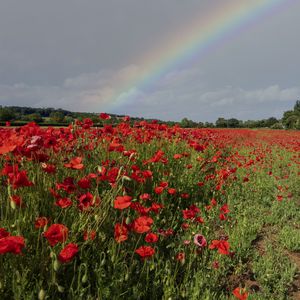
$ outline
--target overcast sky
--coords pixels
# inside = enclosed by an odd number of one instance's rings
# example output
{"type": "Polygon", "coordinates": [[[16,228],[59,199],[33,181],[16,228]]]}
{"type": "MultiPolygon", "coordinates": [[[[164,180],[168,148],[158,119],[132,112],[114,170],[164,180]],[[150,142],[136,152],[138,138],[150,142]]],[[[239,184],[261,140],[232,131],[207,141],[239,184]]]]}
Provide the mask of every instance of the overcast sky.
{"type": "Polygon", "coordinates": [[[226,118],[233,117],[243,120],[282,116],[282,112],[291,108],[300,95],[300,41],[299,37],[300,23],[300,1],[286,1],[286,5],[276,11],[256,19],[251,25],[212,48],[209,54],[196,56],[191,62],[169,70],[153,83],[151,89],[144,90],[139,86],[131,85],[119,95],[118,88],[132,76],[137,77],[144,67],[141,58],[150,53],[155,52],[164,44],[181,33],[195,18],[204,17],[228,3],[248,2],[257,0],[78,0],[0,0],[0,105],[10,105],[63,108],[74,111],[107,112],[171,120],[179,120],[185,117],[198,121],[214,121],[221,116],[226,118]],[[115,106],[110,104],[116,97],[120,97],[115,106]],[[126,100],[127,93],[131,96],[126,100]]]}

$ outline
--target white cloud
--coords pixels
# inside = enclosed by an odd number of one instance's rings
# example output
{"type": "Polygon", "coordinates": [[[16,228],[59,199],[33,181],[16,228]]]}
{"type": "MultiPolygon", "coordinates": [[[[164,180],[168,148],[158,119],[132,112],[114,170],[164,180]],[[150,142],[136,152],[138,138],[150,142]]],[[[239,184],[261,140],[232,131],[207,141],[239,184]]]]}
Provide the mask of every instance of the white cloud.
{"type": "Polygon", "coordinates": [[[130,65],[118,70],[104,70],[94,73],[87,73],[71,78],[66,78],[60,86],[32,86],[21,83],[13,85],[0,85],[0,103],[6,105],[23,105],[39,107],[59,107],[75,111],[87,111],[98,112],[105,111],[136,116],[159,118],[167,120],[179,120],[185,116],[196,120],[213,121],[220,116],[248,119],[262,118],[272,116],[281,117],[283,111],[289,109],[300,96],[300,87],[281,88],[278,84],[256,89],[245,89],[238,87],[228,86],[213,90],[207,88],[203,72],[194,68],[169,73],[150,85],[133,86],[127,90],[128,82],[133,82],[145,73],[141,67],[134,65],[130,65]]]}

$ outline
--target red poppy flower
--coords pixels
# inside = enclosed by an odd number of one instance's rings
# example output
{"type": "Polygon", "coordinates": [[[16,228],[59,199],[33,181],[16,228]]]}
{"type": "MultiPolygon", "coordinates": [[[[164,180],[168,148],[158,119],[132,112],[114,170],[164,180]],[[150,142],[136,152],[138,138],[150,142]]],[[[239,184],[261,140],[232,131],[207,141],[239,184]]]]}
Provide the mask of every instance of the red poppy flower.
{"type": "Polygon", "coordinates": [[[155,243],[157,242],[159,238],[158,235],[157,235],[153,233],[148,233],[145,237],[145,241],[148,243],[155,243]]]}
{"type": "Polygon", "coordinates": [[[49,243],[52,247],[56,245],[57,243],[61,242],[65,242],[68,236],[68,229],[65,225],[61,224],[52,224],[44,234],[45,238],[47,239],[49,243]]]}
{"type": "Polygon", "coordinates": [[[130,206],[131,204],[132,197],[128,196],[118,196],[114,202],[114,208],[118,209],[122,209],[121,210],[126,208],[130,206]]]}
{"type": "Polygon", "coordinates": [[[35,222],[35,227],[36,229],[41,228],[48,224],[49,220],[45,217],[38,217],[35,222]]]}
{"type": "Polygon", "coordinates": [[[238,287],[235,289],[234,289],[232,293],[237,299],[242,300],[246,300],[248,298],[248,294],[245,289],[238,287]]]}
{"type": "Polygon", "coordinates": [[[125,225],[123,225],[119,223],[117,223],[116,225],[115,223],[114,236],[115,240],[119,243],[120,243],[128,239],[128,230],[125,225]]]}
{"type": "Polygon", "coordinates": [[[85,231],[83,237],[84,241],[90,240],[94,240],[96,237],[96,231],[94,230],[90,230],[92,231],[85,231]]]}
{"type": "Polygon", "coordinates": [[[100,113],[99,118],[101,118],[103,120],[107,120],[111,119],[111,116],[106,113],[100,113]]]}
{"type": "Polygon", "coordinates": [[[227,219],[225,214],[221,213],[220,215],[219,213],[219,218],[222,222],[223,221],[227,219]]]}
{"type": "Polygon", "coordinates": [[[140,195],[140,199],[146,201],[150,199],[152,197],[147,193],[143,193],[145,194],[140,195]]]}
{"type": "Polygon", "coordinates": [[[162,204],[154,203],[152,203],[151,207],[151,211],[152,211],[156,214],[158,214],[160,210],[164,207],[162,204]]]}
{"type": "Polygon", "coordinates": [[[78,181],[78,185],[83,189],[89,189],[91,186],[91,182],[89,178],[85,177],[78,181]]]}
{"type": "Polygon", "coordinates": [[[49,174],[52,174],[56,172],[56,166],[52,164],[50,164],[42,163],[42,170],[49,174]]]}
{"type": "Polygon", "coordinates": [[[142,216],[133,221],[133,230],[138,233],[143,233],[148,232],[151,228],[152,223],[153,225],[153,219],[149,217],[145,216],[142,216]]]}
{"type": "Polygon", "coordinates": [[[60,207],[62,208],[66,208],[71,206],[72,204],[72,200],[68,198],[59,198],[55,203],[55,205],[60,207]]]}
{"type": "Polygon", "coordinates": [[[218,249],[219,254],[228,255],[230,254],[229,249],[230,245],[229,245],[228,241],[222,240],[213,240],[210,246],[209,245],[209,249],[218,249]]]}
{"type": "Polygon", "coordinates": [[[124,116],[123,119],[124,122],[126,122],[130,121],[130,117],[128,116],[124,116]]]}
{"type": "Polygon", "coordinates": [[[79,250],[78,245],[73,243],[70,243],[64,247],[61,251],[58,256],[58,260],[62,263],[67,263],[69,262],[75,257],[79,250]]]}
{"type": "Polygon", "coordinates": [[[11,173],[9,175],[9,183],[12,184],[13,189],[16,189],[20,187],[26,187],[34,185],[32,184],[34,183],[30,182],[27,176],[27,172],[25,171],[19,171],[21,172],[11,173]]]}
{"type": "Polygon", "coordinates": [[[193,220],[197,223],[202,224],[204,223],[204,219],[201,217],[197,217],[193,220]]]}
{"type": "Polygon", "coordinates": [[[143,246],[139,247],[139,248],[135,250],[135,253],[139,254],[141,258],[146,259],[144,258],[148,258],[154,255],[155,253],[155,249],[154,249],[150,246],[143,246]]]}
{"type": "Polygon", "coordinates": [[[113,152],[114,151],[119,152],[123,152],[125,148],[124,147],[122,144],[114,142],[113,142],[109,144],[108,149],[109,152],[113,152]]]}
{"type": "Polygon", "coordinates": [[[10,253],[17,254],[21,254],[22,250],[25,246],[25,242],[23,237],[19,236],[7,236],[0,239],[0,254],[10,253]]]}
{"type": "MultiPolygon", "coordinates": [[[[71,177],[66,177],[62,183],[56,183],[56,186],[57,190],[63,190],[69,194],[73,193],[76,189],[76,187],[74,183],[74,179],[71,177]]],[[[50,190],[54,197],[59,198],[60,196],[52,189],[50,189],[50,190]]]]}
{"type": "Polygon", "coordinates": [[[224,213],[224,214],[228,214],[230,211],[228,207],[228,204],[224,204],[220,209],[220,211],[224,213]]]}
{"type": "Polygon", "coordinates": [[[196,234],[194,237],[194,244],[198,246],[200,248],[202,248],[206,246],[207,244],[207,242],[204,236],[200,234],[196,234]]]}
{"type": "Polygon", "coordinates": [[[219,267],[220,265],[218,261],[215,261],[212,263],[212,267],[215,269],[219,269],[219,267]]]}
{"type": "Polygon", "coordinates": [[[92,127],[94,123],[93,122],[90,118],[85,118],[83,121],[82,128],[85,129],[90,129],[90,127],[92,127]]]}
{"type": "Polygon", "coordinates": [[[193,205],[189,207],[190,208],[182,211],[183,215],[183,218],[186,219],[192,219],[196,217],[196,215],[201,211],[195,206],[193,205]]]}
{"type": "Polygon", "coordinates": [[[187,199],[191,196],[187,193],[183,193],[179,196],[184,199],[187,199]]]}
{"type": "Polygon", "coordinates": [[[181,226],[181,228],[184,230],[186,230],[191,226],[187,223],[183,223],[181,226]]]}
{"type": "Polygon", "coordinates": [[[157,195],[163,194],[162,193],[164,189],[164,187],[158,186],[160,187],[156,187],[155,186],[154,191],[157,195]]]}
{"type": "Polygon", "coordinates": [[[163,181],[159,184],[159,186],[164,188],[168,187],[168,183],[169,182],[163,181]]]}
{"type": "Polygon", "coordinates": [[[12,195],[11,197],[11,201],[17,206],[19,207],[24,206],[23,201],[21,197],[21,196],[16,195],[12,195]]]}
{"type": "Polygon", "coordinates": [[[168,194],[173,195],[177,194],[176,193],[176,189],[174,188],[169,188],[168,190],[168,194]]]}
{"type": "Polygon", "coordinates": [[[4,154],[14,151],[16,149],[17,145],[13,144],[8,142],[8,143],[3,144],[5,145],[0,146],[0,155],[3,154],[4,154]]]}
{"type": "Polygon", "coordinates": [[[176,255],[175,259],[176,257],[176,260],[181,262],[182,264],[185,260],[185,253],[184,252],[180,252],[176,255]]]}
{"type": "Polygon", "coordinates": [[[212,198],[211,200],[211,204],[212,206],[216,206],[217,204],[217,200],[216,202],[215,198],[212,198]]]}
{"type": "Polygon", "coordinates": [[[88,193],[80,195],[78,197],[78,203],[79,201],[78,208],[82,211],[84,211],[90,208],[90,207],[100,203],[100,198],[98,197],[94,197],[90,192],[86,192],[88,193]]]}
{"type": "Polygon", "coordinates": [[[72,159],[71,159],[70,163],[67,163],[63,165],[67,168],[75,169],[76,170],[80,170],[84,168],[84,165],[82,163],[82,157],[76,157],[72,159]]]}

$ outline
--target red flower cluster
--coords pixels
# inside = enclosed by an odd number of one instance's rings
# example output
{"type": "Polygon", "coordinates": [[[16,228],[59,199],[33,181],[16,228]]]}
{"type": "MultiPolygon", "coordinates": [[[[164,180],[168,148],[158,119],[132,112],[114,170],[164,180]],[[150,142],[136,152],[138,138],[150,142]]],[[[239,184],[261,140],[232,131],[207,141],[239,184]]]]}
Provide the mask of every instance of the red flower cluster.
{"type": "Polygon", "coordinates": [[[25,241],[24,237],[20,236],[11,236],[9,232],[7,232],[4,228],[0,228],[0,254],[10,253],[17,254],[21,254],[22,250],[25,246],[25,241]]]}
{"type": "Polygon", "coordinates": [[[135,250],[135,251],[139,256],[140,254],[140,257],[144,259],[147,258],[152,257],[155,253],[155,249],[150,246],[142,246],[135,250]]]}
{"type": "Polygon", "coordinates": [[[132,197],[128,196],[118,196],[114,202],[114,208],[122,210],[130,206],[131,204],[132,197]]]}
{"type": "Polygon", "coordinates": [[[76,255],[78,253],[79,249],[78,245],[73,243],[70,243],[64,247],[61,251],[58,256],[59,261],[62,263],[67,263],[71,261],[76,255]]]}
{"type": "Polygon", "coordinates": [[[213,240],[210,245],[209,248],[210,249],[218,249],[219,254],[228,255],[230,254],[229,250],[230,246],[228,241],[224,240],[213,240]]]}
{"type": "Polygon", "coordinates": [[[66,241],[68,237],[68,229],[65,225],[61,224],[52,224],[44,234],[44,236],[52,247],[56,245],[56,244],[60,242],[62,243],[66,241]]]}

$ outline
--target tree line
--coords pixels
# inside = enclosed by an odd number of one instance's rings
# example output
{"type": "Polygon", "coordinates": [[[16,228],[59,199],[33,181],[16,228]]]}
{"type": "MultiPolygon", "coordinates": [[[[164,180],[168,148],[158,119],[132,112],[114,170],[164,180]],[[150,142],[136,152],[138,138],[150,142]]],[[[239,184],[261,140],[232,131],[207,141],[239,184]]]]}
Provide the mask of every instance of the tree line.
{"type": "MultiPolygon", "coordinates": [[[[16,125],[31,122],[48,125],[67,125],[72,123],[76,120],[82,120],[89,117],[97,126],[101,124],[98,113],[76,112],[72,112],[64,109],[44,108],[21,107],[17,106],[6,106],[4,107],[0,106],[0,122],[5,122],[9,121],[15,123],[16,125]]],[[[281,119],[271,117],[267,119],[257,120],[249,120],[245,121],[232,118],[227,119],[222,117],[218,118],[215,123],[209,122],[196,122],[187,118],[183,118],[179,124],[181,127],[188,128],[259,128],[286,129],[300,129],[300,100],[297,100],[292,110],[285,111],[281,119]]],[[[110,114],[111,119],[108,121],[112,124],[116,124],[120,122],[124,116],[122,115],[110,114]]],[[[136,118],[134,117],[129,120],[132,123],[145,120],[144,118],[136,118]]],[[[178,122],[170,121],[165,122],[158,120],[157,122],[172,125],[178,124],[178,122]]],[[[145,119],[148,121],[155,121],[152,119],[145,119]]]]}
{"type": "Polygon", "coordinates": [[[188,128],[198,127],[200,128],[205,127],[210,128],[214,127],[219,128],[261,128],[284,129],[300,129],[300,100],[297,100],[292,110],[286,111],[283,114],[282,118],[278,119],[274,117],[270,117],[266,119],[258,120],[249,120],[245,121],[234,118],[230,118],[228,119],[221,117],[218,118],[215,123],[204,122],[195,122],[184,117],[181,121],[181,126],[188,128]]]}

